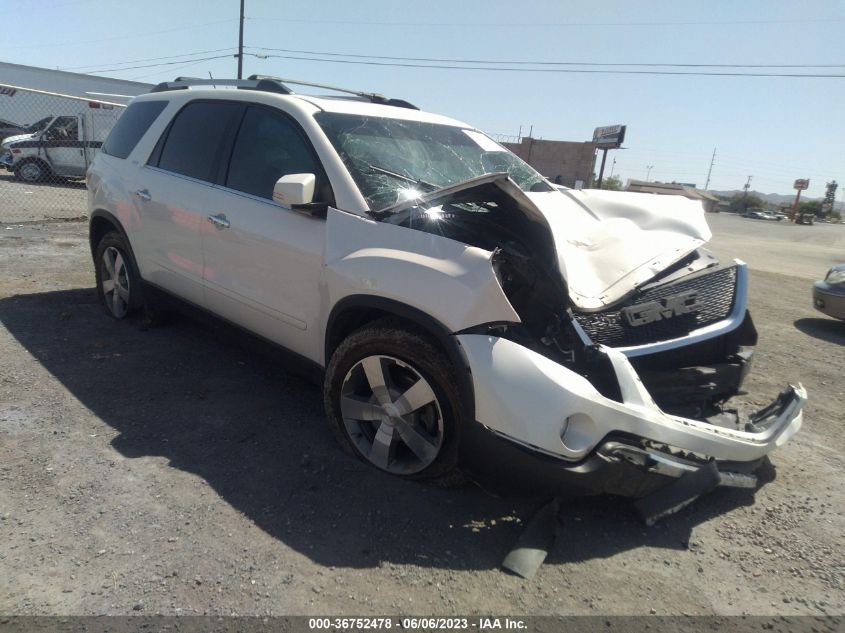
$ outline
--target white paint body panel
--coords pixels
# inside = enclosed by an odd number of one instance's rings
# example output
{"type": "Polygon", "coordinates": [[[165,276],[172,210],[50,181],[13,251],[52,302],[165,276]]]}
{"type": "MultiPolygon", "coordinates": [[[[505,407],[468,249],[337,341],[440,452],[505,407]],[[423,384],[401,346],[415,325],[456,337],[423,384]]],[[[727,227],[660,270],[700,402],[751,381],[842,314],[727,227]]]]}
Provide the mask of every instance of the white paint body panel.
{"type": "Polygon", "coordinates": [[[468,359],[474,385],[476,417],[481,424],[518,442],[547,453],[574,460],[585,457],[611,432],[624,432],[723,460],[751,461],[764,456],[784,443],[798,431],[802,423],[801,407],[806,394],[800,386],[796,388],[800,397],[796,405],[791,407],[764,434],[730,430],[699,421],[665,414],[653,401],[625,356],[614,350],[602,348],[610,359],[620,383],[624,403],[616,402],[601,395],[586,379],[545,357],[506,339],[480,335],[459,335],[458,339],[468,359]]]}
{"type": "Polygon", "coordinates": [[[215,188],[205,207],[208,215],[224,215],[230,224],[229,228],[217,229],[210,221],[203,224],[204,280],[207,308],[229,320],[310,359],[320,362],[319,351],[322,341],[319,319],[322,312],[319,287],[322,274],[322,255],[326,226],[325,221],[280,205],[270,200],[221,188],[215,188]]]}
{"type": "Polygon", "coordinates": [[[495,321],[519,322],[519,317],[504,294],[494,274],[490,260],[493,253],[439,236],[379,222],[331,209],[328,215],[326,249],[326,281],[329,305],[333,305],[345,297],[354,294],[368,294],[398,301],[425,312],[452,331],[458,331],[479,324],[495,321]]]}
{"type": "Polygon", "coordinates": [[[701,203],[678,196],[664,196],[596,190],[557,191],[526,194],[544,217],[553,235],[558,253],[560,270],[569,285],[570,297],[575,305],[587,309],[599,308],[615,302],[709,240],[711,236],[701,203]]]}
{"type": "Polygon", "coordinates": [[[137,232],[129,237],[135,241],[134,251],[143,253],[143,264],[139,263],[143,278],[199,306],[206,306],[202,285],[203,266],[202,237],[206,216],[205,211],[210,187],[200,181],[146,166],[138,170],[129,200],[134,205],[139,219],[137,232]],[[141,189],[149,193],[150,199],[145,201],[133,192],[141,189]]]}

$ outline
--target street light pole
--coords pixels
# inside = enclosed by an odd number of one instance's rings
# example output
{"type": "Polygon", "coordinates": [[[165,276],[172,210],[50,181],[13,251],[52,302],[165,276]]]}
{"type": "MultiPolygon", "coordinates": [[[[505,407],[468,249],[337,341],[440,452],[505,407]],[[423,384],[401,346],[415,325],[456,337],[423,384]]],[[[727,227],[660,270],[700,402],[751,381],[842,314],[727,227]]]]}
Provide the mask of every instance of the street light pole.
{"type": "Polygon", "coordinates": [[[603,156],[602,160],[598,179],[597,188],[601,189],[602,183],[608,148],[603,148],[603,156]]]}
{"type": "Polygon", "coordinates": [[[647,165],[647,172],[646,181],[649,182],[650,171],[652,170],[654,166],[652,165],[647,165]]]}

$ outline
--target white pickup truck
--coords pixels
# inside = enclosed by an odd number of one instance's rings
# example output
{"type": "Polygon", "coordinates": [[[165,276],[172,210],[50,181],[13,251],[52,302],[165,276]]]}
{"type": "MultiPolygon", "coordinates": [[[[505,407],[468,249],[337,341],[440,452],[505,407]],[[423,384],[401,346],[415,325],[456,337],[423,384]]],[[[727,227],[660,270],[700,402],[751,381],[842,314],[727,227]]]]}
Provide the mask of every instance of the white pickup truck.
{"type": "Polygon", "coordinates": [[[38,131],[5,138],[0,147],[0,166],[14,173],[19,179],[29,182],[36,182],[53,178],[81,179],[99,149],[124,109],[120,107],[110,107],[97,102],[90,102],[77,113],[49,117],[38,131]]]}

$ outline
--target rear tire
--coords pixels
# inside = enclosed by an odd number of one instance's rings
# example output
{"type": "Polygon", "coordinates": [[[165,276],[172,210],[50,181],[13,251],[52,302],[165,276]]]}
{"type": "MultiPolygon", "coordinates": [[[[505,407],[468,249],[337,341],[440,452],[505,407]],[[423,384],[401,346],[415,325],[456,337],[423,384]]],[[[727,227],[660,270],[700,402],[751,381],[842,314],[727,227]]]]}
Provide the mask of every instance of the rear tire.
{"type": "Polygon", "coordinates": [[[352,333],[335,350],[327,367],[324,385],[324,403],[332,431],[343,448],[363,461],[390,474],[409,479],[425,479],[443,486],[453,486],[466,482],[458,468],[458,448],[463,410],[454,369],[444,353],[424,334],[408,327],[403,321],[383,318],[352,333]]]}
{"type": "Polygon", "coordinates": [[[95,270],[98,298],[106,314],[115,319],[122,320],[128,317],[143,305],[141,282],[134,259],[129,248],[121,234],[116,231],[111,231],[103,236],[95,250],[95,270]]]}

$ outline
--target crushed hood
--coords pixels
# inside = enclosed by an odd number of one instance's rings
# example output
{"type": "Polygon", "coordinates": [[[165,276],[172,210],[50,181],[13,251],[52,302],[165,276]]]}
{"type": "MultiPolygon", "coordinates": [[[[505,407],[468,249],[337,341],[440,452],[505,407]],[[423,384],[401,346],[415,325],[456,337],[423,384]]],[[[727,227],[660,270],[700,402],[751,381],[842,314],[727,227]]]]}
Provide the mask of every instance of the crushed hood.
{"type": "Polygon", "coordinates": [[[617,301],[709,240],[711,236],[700,202],[680,196],[594,190],[569,190],[524,194],[549,226],[556,246],[560,270],[567,282],[571,299],[576,306],[585,309],[597,309],[617,301]]]}
{"type": "Polygon", "coordinates": [[[412,207],[425,203],[432,203],[464,191],[493,184],[503,190],[524,213],[547,226],[552,235],[558,259],[558,267],[567,284],[572,303],[580,309],[595,310],[616,302],[709,240],[711,236],[700,202],[679,196],[593,190],[575,190],[524,193],[506,174],[488,174],[434,191],[396,205],[382,212],[394,223],[400,223],[412,207]]]}

